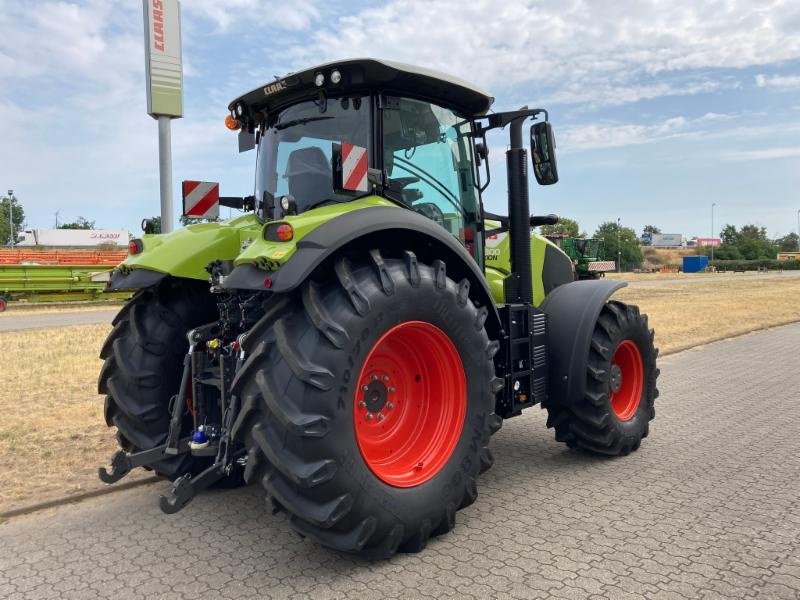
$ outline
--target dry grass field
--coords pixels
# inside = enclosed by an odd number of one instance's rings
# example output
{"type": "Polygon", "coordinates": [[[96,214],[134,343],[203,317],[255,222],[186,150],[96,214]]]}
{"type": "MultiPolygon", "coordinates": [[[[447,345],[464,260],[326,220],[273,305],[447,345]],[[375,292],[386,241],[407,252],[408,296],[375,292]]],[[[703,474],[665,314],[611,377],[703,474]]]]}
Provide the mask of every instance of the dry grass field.
{"type": "Polygon", "coordinates": [[[756,330],[800,320],[800,277],[781,279],[711,278],[710,279],[692,283],[671,280],[652,285],[632,286],[619,291],[614,297],[623,301],[638,305],[642,311],[648,313],[651,325],[656,331],[656,341],[662,354],[675,352],[701,344],[756,330]]]}
{"type": "MultiPolygon", "coordinates": [[[[96,380],[101,364],[97,356],[110,324],[0,333],[4,355],[0,399],[0,472],[0,512],[56,497],[102,488],[95,471],[115,450],[114,432],[105,426],[102,413],[102,398],[96,394],[96,380]]],[[[624,301],[637,304],[650,315],[650,322],[657,332],[657,343],[663,354],[754,330],[800,320],[800,278],[768,279],[723,276],[690,283],[676,282],[673,278],[621,290],[616,297],[624,301]]],[[[145,477],[145,471],[139,470],[134,476],[145,477]]]]}
{"type": "Polygon", "coordinates": [[[110,329],[110,324],[0,333],[4,356],[0,397],[0,453],[0,511],[65,495],[77,494],[102,487],[96,475],[97,467],[106,461],[115,448],[114,436],[104,423],[102,411],[102,398],[96,394],[96,382],[100,364],[98,357],[99,350],[110,329]]]}

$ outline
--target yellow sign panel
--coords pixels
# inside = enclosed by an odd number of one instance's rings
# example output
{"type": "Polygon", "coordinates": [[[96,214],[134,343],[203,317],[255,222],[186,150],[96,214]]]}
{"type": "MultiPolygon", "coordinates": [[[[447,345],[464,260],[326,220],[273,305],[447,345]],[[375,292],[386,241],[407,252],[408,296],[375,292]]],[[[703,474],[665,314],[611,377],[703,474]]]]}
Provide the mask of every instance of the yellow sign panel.
{"type": "Polygon", "coordinates": [[[176,0],[143,0],[145,33],[147,102],[147,113],[154,117],[162,116],[183,117],[182,72],[181,38],[180,23],[180,2],[176,0]]]}

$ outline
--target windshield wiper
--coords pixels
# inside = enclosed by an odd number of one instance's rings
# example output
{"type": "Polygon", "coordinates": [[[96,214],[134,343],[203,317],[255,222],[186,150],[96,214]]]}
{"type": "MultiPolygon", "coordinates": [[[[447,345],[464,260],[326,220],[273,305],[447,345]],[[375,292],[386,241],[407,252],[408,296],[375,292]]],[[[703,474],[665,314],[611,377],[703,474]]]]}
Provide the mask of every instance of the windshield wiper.
{"type": "Polygon", "coordinates": [[[318,116],[316,117],[310,117],[297,119],[282,123],[275,126],[275,130],[282,130],[292,126],[301,125],[311,122],[316,121],[325,120],[335,118],[331,116],[318,116]]]}

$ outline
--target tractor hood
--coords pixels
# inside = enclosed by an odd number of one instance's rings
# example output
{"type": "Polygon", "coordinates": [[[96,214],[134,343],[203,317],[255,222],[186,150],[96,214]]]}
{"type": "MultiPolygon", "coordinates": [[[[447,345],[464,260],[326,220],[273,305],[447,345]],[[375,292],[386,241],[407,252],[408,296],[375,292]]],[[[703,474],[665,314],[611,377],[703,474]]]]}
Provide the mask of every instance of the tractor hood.
{"type": "Polygon", "coordinates": [[[129,255],[117,269],[124,274],[133,270],[143,269],[191,279],[207,280],[208,274],[205,269],[208,264],[215,260],[234,260],[244,249],[261,236],[262,225],[255,215],[249,214],[221,222],[190,225],[167,234],[143,235],[140,239],[143,248],[140,253],[129,255]]]}

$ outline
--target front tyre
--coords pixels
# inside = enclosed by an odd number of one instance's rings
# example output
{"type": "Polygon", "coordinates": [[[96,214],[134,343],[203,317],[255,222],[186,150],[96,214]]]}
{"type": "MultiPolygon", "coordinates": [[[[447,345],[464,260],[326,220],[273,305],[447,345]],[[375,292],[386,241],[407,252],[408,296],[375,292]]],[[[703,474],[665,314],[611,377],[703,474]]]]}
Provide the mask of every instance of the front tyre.
{"type": "Polygon", "coordinates": [[[658,395],[656,382],[659,372],[655,362],[659,351],[654,347],[654,335],[648,324],[646,315],[640,314],[638,307],[611,300],[603,307],[597,320],[591,341],[586,372],[586,391],[582,401],[566,406],[554,403],[548,404],[548,427],[554,427],[557,441],[592,453],[612,456],[625,455],[639,448],[641,440],[649,434],[649,423],[655,416],[654,402],[658,395]]]}
{"type": "Polygon", "coordinates": [[[497,386],[492,359],[497,347],[484,330],[487,308],[477,308],[469,298],[469,282],[448,279],[443,261],[422,265],[410,251],[400,259],[385,259],[374,249],[367,260],[338,259],[330,280],[304,283],[299,302],[277,302],[247,336],[245,349],[249,356],[233,385],[243,399],[243,407],[233,431],[249,448],[247,474],[252,477],[257,473],[273,502],[287,511],[294,529],[332,549],[381,558],[398,551],[421,551],[430,536],[449,531],[454,526],[456,510],[472,503],[477,495],[475,477],[494,462],[487,443],[501,421],[493,412],[497,386]]]}
{"type": "MultiPolygon", "coordinates": [[[[214,320],[217,316],[216,303],[204,285],[191,282],[170,281],[159,286],[139,291],[121,310],[113,322],[114,327],[103,345],[100,356],[104,363],[99,376],[98,392],[105,395],[104,413],[106,424],[117,428],[117,440],[123,450],[130,452],[150,449],[166,442],[169,427],[171,398],[178,392],[183,369],[183,359],[188,349],[187,331],[214,320]]],[[[171,480],[204,467],[207,460],[195,459],[186,453],[161,460],[152,467],[156,473],[171,480]]],[[[190,418],[186,417],[185,427],[190,427],[190,418]]]]}

